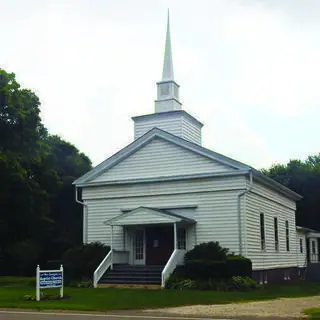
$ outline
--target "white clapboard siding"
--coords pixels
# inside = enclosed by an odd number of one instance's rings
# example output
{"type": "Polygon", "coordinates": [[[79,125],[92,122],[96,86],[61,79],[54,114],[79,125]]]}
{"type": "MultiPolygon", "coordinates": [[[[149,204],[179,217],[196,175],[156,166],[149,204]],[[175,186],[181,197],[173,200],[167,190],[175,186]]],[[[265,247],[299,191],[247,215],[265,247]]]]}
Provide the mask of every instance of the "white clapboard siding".
{"type": "MultiPolygon", "coordinates": [[[[180,194],[195,193],[202,192],[225,191],[237,189],[245,189],[245,180],[244,176],[229,176],[227,177],[206,178],[175,181],[154,182],[148,183],[137,183],[121,185],[108,185],[84,187],[82,193],[83,200],[109,198],[117,198],[141,196],[145,196],[147,197],[155,195],[180,194]]],[[[190,204],[190,201],[186,198],[184,204],[190,204]]],[[[129,206],[129,208],[133,208],[129,206]]]]}
{"type": "Polygon", "coordinates": [[[297,251],[297,259],[298,267],[305,267],[307,254],[306,241],[306,237],[305,232],[297,230],[297,247],[296,245],[297,251]],[[301,253],[300,246],[300,238],[302,241],[302,251],[301,253]]]}
{"type": "Polygon", "coordinates": [[[201,145],[202,137],[201,132],[201,128],[200,128],[197,126],[185,116],[183,116],[181,122],[182,120],[182,135],[181,137],[192,142],[196,143],[201,145]]]}
{"type": "Polygon", "coordinates": [[[189,174],[210,173],[223,172],[235,170],[228,166],[185,149],[160,138],[155,138],[142,148],[99,176],[91,181],[96,182],[119,180],[136,179],[134,178],[164,177],[189,174]]]}
{"type": "Polygon", "coordinates": [[[279,268],[297,265],[297,241],[295,215],[295,202],[283,197],[276,192],[269,189],[255,182],[254,183],[253,193],[246,194],[245,208],[247,255],[252,261],[254,270],[264,269],[279,268]],[[266,250],[262,252],[260,241],[260,213],[264,213],[266,250]],[[275,251],[274,221],[274,217],[278,217],[279,251],[275,251]],[[290,251],[286,251],[286,234],[285,221],[289,220],[289,233],[290,251]]]}
{"type": "Polygon", "coordinates": [[[181,119],[181,115],[177,114],[176,114],[168,118],[162,117],[164,118],[153,118],[152,120],[147,118],[146,119],[142,119],[138,121],[135,121],[134,128],[134,135],[135,139],[139,138],[147,132],[156,127],[162,130],[166,131],[179,137],[181,137],[182,133],[181,119]]]}
{"type": "Polygon", "coordinates": [[[134,129],[134,133],[135,139],[139,138],[147,132],[156,127],[162,130],[166,131],[179,137],[197,144],[201,145],[201,130],[202,126],[188,115],[183,112],[172,112],[174,113],[156,114],[150,116],[142,117],[135,120],[134,129]]]}
{"type": "MultiPolygon", "coordinates": [[[[189,192],[179,193],[172,193],[156,194],[151,192],[153,188],[157,189],[160,185],[156,183],[149,183],[144,190],[140,189],[141,195],[129,196],[123,196],[128,193],[128,189],[135,188],[127,185],[117,189],[117,196],[110,197],[111,186],[106,192],[106,187],[101,187],[104,191],[98,192],[99,187],[95,187],[95,191],[102,197],[97,197],[89,198],[93,191],[88,192],[84,191],[86,198],[85,202],[88,207],[88,242],[100,241],[110,244],[110,227],[103,224],[103,222],[119,215],[124,208],[137,208],[141,206],[159,208],[182,207],[192,203],[198,206],[194,209],[176,209],[173,211],[184,215],[188,215],[197,221],[196,226],[188,227],[188,242],[198,243],[210,241],[219,241],[223,246],[228,247],[231,251],[238,252],[239,245],[238,236],[238,231],[237,196],[239,193],[239,188],[244,188],[246,178],[242,177],[242,186],[239,182],[239,177],[234,177],[234,190],[228,189],[221,191],[203,191],[199,192],[195,191],[194,185],[201,184],[201,181],[184,181],[183,183],[189,186],[189,192]],[[196,228],[196,235],[193,233],[196,228]]],[[[114,244],[116,249],[122,250],[124,236],[122,227],[114,227],[114,244]]],[[[219,180],[220,186],[223,186],[223,182],[219,180]]],[[[212,186],[216,182],[212,180],[212,186]]],[[[165,189],[165,183],[161,186],[165,189]]]]}

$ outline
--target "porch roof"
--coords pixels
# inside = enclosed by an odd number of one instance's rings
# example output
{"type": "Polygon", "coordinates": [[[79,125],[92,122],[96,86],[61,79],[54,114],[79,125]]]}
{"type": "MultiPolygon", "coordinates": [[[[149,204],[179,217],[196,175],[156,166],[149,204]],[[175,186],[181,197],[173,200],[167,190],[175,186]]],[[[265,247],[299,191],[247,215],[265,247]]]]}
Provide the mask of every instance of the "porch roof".
{"type": "Polygon", "coordinates": [[[178,214],[172,212],[167,210],[154,208],[144,207],[141,206],[133,210],[119,215],[115,217],[104,222],[106,225],[117,226],[143,225],[158,224],[163,224],[181,222],[187,223],[191,224],[196,222],[195,220],[185,216],[178,214]]]}

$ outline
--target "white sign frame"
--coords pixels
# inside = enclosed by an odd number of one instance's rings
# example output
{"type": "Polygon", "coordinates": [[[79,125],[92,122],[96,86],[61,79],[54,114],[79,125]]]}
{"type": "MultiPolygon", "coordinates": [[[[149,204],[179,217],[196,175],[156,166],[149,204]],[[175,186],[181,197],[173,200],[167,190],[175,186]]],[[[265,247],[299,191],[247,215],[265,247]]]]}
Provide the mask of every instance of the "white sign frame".
{"type": "Polygon", "coordinates": [[[61,264],[60,269],[56,270],[40,270],[40,266],[38,265],[37,265],[36,272],[36,301],[40,301],[40,289],[43,288],[60,288],[60,298],[63,298],[63,292],[64,278],[64,274],[63,267],[61,264]],[[43,273],[61,273],[62,281],[61,280],[61,285],[51,285],[41,286],[40,283],[40,274],[43,273]]]}

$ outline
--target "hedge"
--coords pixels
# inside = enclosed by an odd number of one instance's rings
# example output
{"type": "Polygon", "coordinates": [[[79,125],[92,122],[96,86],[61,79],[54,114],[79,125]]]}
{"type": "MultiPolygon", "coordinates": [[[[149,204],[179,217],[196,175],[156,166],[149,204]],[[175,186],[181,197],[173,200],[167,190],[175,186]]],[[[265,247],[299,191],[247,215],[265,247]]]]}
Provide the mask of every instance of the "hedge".
{"type": "Polygon", "coordinates": [[[219,279],[228,279],[234,276],[251,277],[252,275],[252,264],[250,260],[242,257],[236,256],[230,256],[224,261],[216,261],[198,260],[194,260],[186,261],[184,266],[177,268],[174,275],[182,278],[196,280],[219,279]]]}

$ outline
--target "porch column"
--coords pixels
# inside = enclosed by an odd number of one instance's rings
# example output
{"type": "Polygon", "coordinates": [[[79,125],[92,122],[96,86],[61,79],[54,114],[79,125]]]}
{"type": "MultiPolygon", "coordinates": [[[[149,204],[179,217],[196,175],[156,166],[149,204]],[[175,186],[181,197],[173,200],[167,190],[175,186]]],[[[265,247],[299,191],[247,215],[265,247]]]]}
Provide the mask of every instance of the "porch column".
{"type": "Polygon", "coordinates": [[[177,224],[175,221],[174,226],[174,250],[178,249],[177,246],[177,224]]]}

